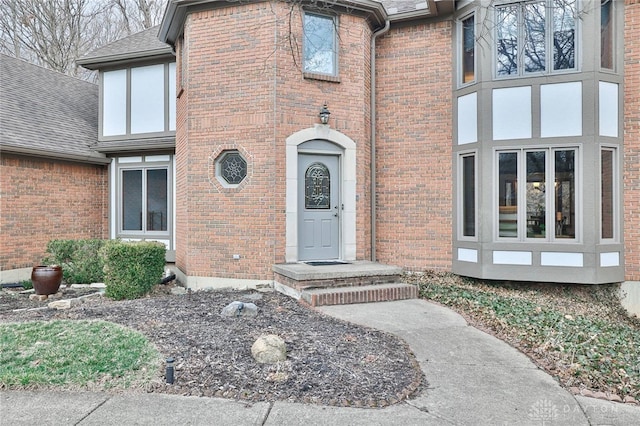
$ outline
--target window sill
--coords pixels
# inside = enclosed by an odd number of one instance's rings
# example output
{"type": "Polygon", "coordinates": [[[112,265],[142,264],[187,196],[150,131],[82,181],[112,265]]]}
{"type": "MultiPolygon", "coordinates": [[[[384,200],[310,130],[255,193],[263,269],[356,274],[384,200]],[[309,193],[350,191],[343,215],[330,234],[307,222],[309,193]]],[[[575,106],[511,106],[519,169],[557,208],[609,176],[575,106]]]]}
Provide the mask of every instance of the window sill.
{"type": "Polygon", "coordinates": [[[338,76],[324,74],[305,72],[303,72],[303,75],[304,79],[314,80],[325,81],[329,82],[340,83],[340,77],[338,76]]]}

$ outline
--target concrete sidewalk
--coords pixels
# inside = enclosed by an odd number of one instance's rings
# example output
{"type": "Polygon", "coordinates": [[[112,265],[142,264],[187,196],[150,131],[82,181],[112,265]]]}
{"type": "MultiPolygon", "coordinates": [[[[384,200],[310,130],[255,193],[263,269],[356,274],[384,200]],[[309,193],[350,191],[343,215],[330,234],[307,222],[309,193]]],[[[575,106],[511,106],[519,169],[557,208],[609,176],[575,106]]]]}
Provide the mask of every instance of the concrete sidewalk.
{"type": "Polygon", "coordinates": [[[393,333],[407,342],[417,357],[429,383],[428,389],[412,399],[384,409],[341,408],[281,402],[248,404],[224,399],[188,397],[159,394],[126,394],[47,392],[0,392],[0,425],[390,425],[394,424],[417,425],[640,425],[640,407],[582,397],[576,397],[563,390],[552,378],[532,364],[528,358],[503,342],[468,325],[463,318],[448,309],[420,300],[323,307],[321,311],[339,318],[393,333]]]}

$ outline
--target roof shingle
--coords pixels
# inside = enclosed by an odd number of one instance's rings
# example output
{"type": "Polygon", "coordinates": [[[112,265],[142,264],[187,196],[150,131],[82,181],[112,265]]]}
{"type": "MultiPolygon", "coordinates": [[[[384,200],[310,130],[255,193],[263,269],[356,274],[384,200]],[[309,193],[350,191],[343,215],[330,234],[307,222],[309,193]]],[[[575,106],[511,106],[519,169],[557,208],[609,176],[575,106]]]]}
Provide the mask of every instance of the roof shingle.
{"type": "Polygon", "coordinates": [[[98,127],[98,86],[94,84],[34,65],[6,55],[0,55],[0,147],[3,151],[27,153],[79,161],[103,163],[107,162],[106,157],[90,148],[97,143],[98,127]]]}

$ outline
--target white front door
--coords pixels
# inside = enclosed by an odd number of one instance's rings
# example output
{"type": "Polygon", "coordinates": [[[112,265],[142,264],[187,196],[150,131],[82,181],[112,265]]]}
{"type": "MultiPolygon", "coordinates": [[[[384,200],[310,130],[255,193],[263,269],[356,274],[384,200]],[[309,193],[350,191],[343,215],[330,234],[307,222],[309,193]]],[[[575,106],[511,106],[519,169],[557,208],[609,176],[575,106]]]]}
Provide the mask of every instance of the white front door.
{"type": "Polygon", "coordinates": [[[340,255],[340,219],[342,212],[340,197],[339,155],[306,154],[300,153],[298,157],[298,198],[299,202],[298,211],[298,260],[323,260],[338,259],[340,255]]]}

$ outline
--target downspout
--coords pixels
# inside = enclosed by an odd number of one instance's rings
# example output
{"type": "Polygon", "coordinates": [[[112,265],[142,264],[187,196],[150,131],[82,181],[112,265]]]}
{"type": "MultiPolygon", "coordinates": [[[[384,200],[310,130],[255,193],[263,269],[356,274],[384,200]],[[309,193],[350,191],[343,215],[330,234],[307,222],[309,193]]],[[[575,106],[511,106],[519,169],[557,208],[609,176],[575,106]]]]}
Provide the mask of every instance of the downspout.
{"type": "Polygon", "coordinates": [[[371,194],[371,204],[370,208],[371,226],[371,261],[376,263],[376,214],[377,216],[376,203],[377,199],[376,194],[376,107],[376,63],[375,59],[376,49],[376,41],[377,37],[388,32],[390,27],[390,21],[386,18],[385,26],[381,29],[373,33],[371,39],[371,48],[370,59],[371,63],[370,90],[370,123],[371,143],[370,176],[371,186],[370,190],[371,194]]]}

